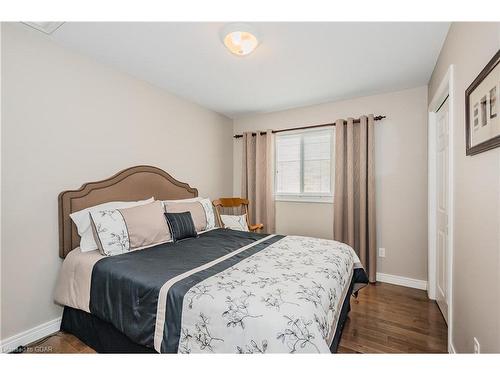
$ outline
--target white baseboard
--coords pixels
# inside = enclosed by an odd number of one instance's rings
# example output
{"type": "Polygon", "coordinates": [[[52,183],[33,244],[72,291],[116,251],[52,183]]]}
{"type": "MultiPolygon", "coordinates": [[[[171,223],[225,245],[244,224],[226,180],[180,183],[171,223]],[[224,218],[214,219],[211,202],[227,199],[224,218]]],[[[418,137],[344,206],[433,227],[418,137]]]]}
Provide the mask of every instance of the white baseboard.
{"type": "Polygon", "coordinates": [[[452,343],[450,341],[448,349],[449,354],[456,354],[456,351],[452,343]]]}
{"type": "Polygon", "coordinates": [[[403,286],[423,290],[427,290],[427,281],[423,280],[414,279],[401,276],[381,273],[377,273],[376,276],[377,281],[383,282],[391,284],[403,286]]]}
{"type": "Polygon", "coordinates": [[[5,339],[0,342],[0,353],[4,353],[13,351],[18,347],[22,345],[26,345],[30,343],[45,337],[56,332],[60,330],[61,318],[57,318],[15,335],[5,339]]]}

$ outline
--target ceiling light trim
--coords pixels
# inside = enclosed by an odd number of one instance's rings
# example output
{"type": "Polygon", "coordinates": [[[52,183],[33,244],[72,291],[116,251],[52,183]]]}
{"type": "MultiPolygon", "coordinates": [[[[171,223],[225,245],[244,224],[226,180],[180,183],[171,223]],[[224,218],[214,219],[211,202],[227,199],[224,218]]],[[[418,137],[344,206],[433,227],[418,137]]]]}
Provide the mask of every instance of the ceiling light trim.
{"type": "Polygon", "coordinates": [[[43,22],[23,21],[25,22],[20,22],[36,30],[44,33],[48,35],[50,35],[63,25],[66,22],[43,22]]]}

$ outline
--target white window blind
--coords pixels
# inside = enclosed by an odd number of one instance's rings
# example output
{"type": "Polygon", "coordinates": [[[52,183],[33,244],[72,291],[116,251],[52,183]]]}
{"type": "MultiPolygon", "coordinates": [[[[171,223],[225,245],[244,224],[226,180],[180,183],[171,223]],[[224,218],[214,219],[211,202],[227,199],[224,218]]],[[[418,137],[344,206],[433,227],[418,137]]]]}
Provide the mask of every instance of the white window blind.
{"type": "Polygon", "coordinates": [[[324,201],[331,201],[332,197],[331,181],[332,159],[332,148],[333,130],[329,128],[320,130],[310,130],[296,133],[280,134],[276,136],[276,167],[275,194],[277,200],[324,201]]]}

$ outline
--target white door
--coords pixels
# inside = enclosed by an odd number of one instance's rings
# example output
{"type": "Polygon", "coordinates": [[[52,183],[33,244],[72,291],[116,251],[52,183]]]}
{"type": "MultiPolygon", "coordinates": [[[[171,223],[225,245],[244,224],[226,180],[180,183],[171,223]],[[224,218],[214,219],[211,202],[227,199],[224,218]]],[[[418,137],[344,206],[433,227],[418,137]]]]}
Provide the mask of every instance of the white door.
{"type": "Polygon", "coordinates": [[[436,299],[439,307],[446,321],[448,316],[448,261],[449,252],[448,245],[449,197],[449,149],[448,98],[437,111],[437,123],[436,129],[437,135],[436,139],[437,155],[436,177],[437,184],[436,189],[437,195],[436,210],[437,235],[436,284],[436,299]]]}

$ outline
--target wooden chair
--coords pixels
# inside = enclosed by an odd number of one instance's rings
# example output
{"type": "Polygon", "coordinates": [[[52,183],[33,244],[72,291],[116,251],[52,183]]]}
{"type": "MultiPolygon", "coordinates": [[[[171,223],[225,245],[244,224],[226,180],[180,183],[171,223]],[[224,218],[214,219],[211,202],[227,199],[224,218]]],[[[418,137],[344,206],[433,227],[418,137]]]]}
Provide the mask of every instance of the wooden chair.
{"type": "Polygon", "coordinates": [[[220,216],[225,214],[230,215],[241,215],[246,214],[248,228],[251,232],[255,232],[264,228],[263,224],[250,224],[250,220],[249,216],[248,211],[249,200],[241,198],[219,198],[212,202],[216,210],[216,214],[220,227],[224,227],[220,216]]]}

